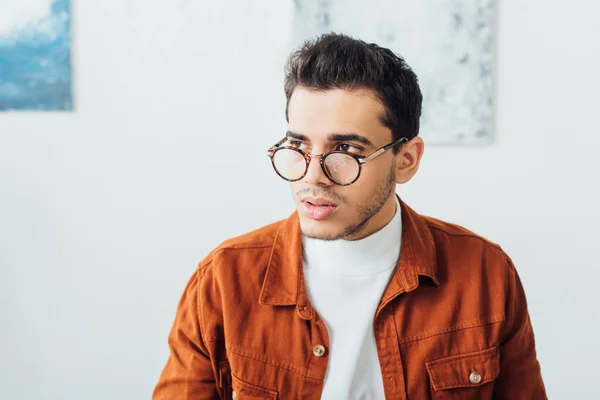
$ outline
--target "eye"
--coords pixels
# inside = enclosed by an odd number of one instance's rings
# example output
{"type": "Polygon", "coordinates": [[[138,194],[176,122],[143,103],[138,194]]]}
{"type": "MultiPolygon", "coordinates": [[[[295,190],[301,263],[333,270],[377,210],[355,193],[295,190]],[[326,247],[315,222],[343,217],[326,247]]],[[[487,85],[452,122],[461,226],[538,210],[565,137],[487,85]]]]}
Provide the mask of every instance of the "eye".
{"type": "Polygon", "coordinates": [[[359,147],[346,143],[341,143],[336,146],[336,150],[352,153],[358,153],[362,151],[363,151],[363,149],[359,147]]]}
{"type": "Polygon", "coordinates": [[[300,148],[303,144],[301,141],[297,140],[287,140],[289,141],[285,144],[288,146],[296,148],[300,148]]]}

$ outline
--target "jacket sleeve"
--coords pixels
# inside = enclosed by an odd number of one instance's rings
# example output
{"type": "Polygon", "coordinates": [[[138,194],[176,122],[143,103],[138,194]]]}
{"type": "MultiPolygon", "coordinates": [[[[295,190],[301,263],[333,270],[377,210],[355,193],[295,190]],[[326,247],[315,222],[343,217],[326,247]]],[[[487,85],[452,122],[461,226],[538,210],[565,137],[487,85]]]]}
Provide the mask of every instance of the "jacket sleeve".
{"type": "Polygon", "coordinates": [[[207,348],[203,340],[200,327],[199,312],[199,281],[201,274],[198,270],[189,281],[180,300],[173,325],[168,340],[170,355],[153,393],[152,400],[190,400],[215,399],[219,397],[215,375],[207,348]]]}
{"type": "Polygon", "coordinates": [[[519,277],[511,260],[507,259],[506,317],[503,336],[500,346],[500,373],[494,385],[494,400],[522,399],[543,400],[547,399],[544,384],[542,379],[540,366],[536,356],[535,344],[533,331],[527,307],[526,297],[519,277]]]}

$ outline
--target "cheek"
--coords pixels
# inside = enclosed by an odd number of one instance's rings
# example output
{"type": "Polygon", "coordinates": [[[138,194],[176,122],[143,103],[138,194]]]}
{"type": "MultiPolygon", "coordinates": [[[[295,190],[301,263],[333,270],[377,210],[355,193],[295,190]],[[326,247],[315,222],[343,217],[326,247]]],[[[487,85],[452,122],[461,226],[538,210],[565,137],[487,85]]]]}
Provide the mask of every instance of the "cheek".
{"type": "Polygon", "coordinates": [[[290,183],[290,188],[293,195],[295,197],[297,196],[301,189],[301,185],[298,183],[290,183]]]}
{"type": "Polygon", "coordinates": [[[383,183],[382,169],[377,170],[376,168],[363,168],[363,169],[359,178],[352,186],[356,186],[358,192],[365,194],[377,188],[383,183]]]}
{"type": "Polygon", "coordinates": [[[373,190],[367,182],[362,184],[360,179],[352,185],[342,188],[340,188],[344,190],[338,190],[339,195],[343,197],[344,201],[344,205],[346,209],[352,210],[364,203],[365,199],[369,196],[369,193],[373,190]]]}
{"type": "Polygon", "coordinates": [[[375,171],[375,173],[365,173],[361,175],[357,182],[346,188],[348,189],[344,194],[349,202],[355,205],[359,205],[364,203],[368,199],[381,190],[387,182],[390,174],[382,175],[381,171],[375,171]]]}

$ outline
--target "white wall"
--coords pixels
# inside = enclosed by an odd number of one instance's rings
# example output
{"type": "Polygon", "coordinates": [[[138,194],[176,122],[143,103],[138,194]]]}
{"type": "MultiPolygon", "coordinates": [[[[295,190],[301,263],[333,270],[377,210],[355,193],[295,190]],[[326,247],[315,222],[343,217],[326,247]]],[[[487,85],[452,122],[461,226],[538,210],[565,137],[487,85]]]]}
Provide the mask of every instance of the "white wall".
{"type": "MultiPolygon", "coordinates": [[[[168,354],[166,339],[183,286],[201,258],[224,239],[289,215],[293,206],[287,186],[272,173],[265,150],[284,133],[283,64],[287,53],[292,1],[106,1],[74,2],[74,53],[76,72],[76,114],[0,114],[0,399],[148,399],[168,354]]],[[[428,148],[418,178],[398,192],[419,212],[461,224],[501,244],[514,259],[525,285],[547,389],[552,399],[585,399],[599,397],[597,360],[599,356],[600,302],[597,298],[600,184],[600,134],[597,121],[600,92],[600,48],[599,3],[590,0],[552,1],[506,1],[500,2],[496,144],[486,148],[428,148]]]]}

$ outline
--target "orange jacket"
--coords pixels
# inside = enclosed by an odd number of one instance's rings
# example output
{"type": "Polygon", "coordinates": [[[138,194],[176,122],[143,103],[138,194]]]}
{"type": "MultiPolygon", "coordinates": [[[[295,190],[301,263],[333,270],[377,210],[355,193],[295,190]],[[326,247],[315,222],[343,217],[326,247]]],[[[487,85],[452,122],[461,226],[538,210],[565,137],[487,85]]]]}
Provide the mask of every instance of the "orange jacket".
{"type": "MultiPolygon", "coordinates": [[[[386,399],[546,399],[523,288],[512,262],[498,246],[460,227],[419,215],[401,202],[403,227],[401,258],[377,309],[373,324],[386,399]]],[[[237,399],[320,399],[327,368],[329,341],[325,325],[307,298],[302,266],[302,238],[297,213],[289,218],[223,243],[202,261],[186,287],[169,338],[170,356],[153,394],[153,400],[233,399],[234,393],[237,399]]]]}

